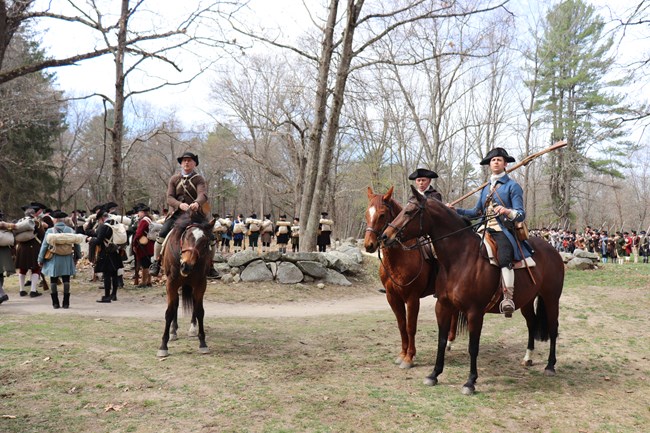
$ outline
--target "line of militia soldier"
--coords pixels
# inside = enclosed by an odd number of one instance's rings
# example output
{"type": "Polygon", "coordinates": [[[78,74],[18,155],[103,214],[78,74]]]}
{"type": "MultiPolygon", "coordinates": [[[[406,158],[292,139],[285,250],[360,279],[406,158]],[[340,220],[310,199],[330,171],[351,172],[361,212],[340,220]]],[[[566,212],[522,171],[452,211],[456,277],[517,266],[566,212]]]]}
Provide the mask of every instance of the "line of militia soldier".
{"type": "MultiPolygon", "coordinates": [[[[286,254],[289,242],[293,252],[299,251],[300,229],[298,216],[291,223],[283,213],[274,224],[269,213],[259,220],[254,212],[246,218],[241,213],[235,218],[228,213],[223,219],[216,213],[210,214],[206,205],[208,201],[206,181],[194,170],[199,163],[198,156],[187,151],[177,159],[181,171],[170,178],[167,190],[167,208],[161,213],[140,202],[122,216],[117,213],[118,204],[110,202],[95,206],[88,214],[83,210],[74,210],[69,215],[61,210],[52,210],[42,203],[33,202],[22,207],[25,216],[14,222],[5,222],[4,214],[0,210],[0,304],[10,299],[4,288],[4,278],[18,272],[20,296],[38,297],[42,295],[38,290],[39,285],[50,291],[53,308],[60,308],[58,288],[62,283],[63,293],[62,308],[70,308],[70,278],[76,274],[76,264],[82,256],[80,244],[88,243],[87,259],[94,265],[91,281],[97,281],[102,274],[104,294],[97,302],[106,303],[117,301],[118,288],[124,287],[124,263],[133,263],[135,271],[134,283],[140,287],[151,287],[153,276],[159,276],[162,247],[165,237],[171,230],[180,213],[188,211],[200,212],[215,219],[212,243],[213,258],[217,250],[223,253],[237,252],[247,249],[269,251],[274,237],[279,251],[286,254]],[[138,270],[143,273],[140,285],[138,270]],[[45,276],[50,277],[48,286],[45,276]]],[[[324,252],[331,243],[333,221],[322,211],[317,240],[318,250],[324,252]]],[[[219,278],[217,271],[212,266],[208,278],[219,278]]]]}
{"type": "Polygon", "coordinates": [[[617,231],[612,235],[605,230],[594,229],[588,225],[583,232],[578,232],[553,228],[551,229],[543,228],[539,230],[531,230],[531,234],[542,237],[554,246],[557,251],[571,253],[578,249],[598,254],[604,264],[610,262],[621,264],[632,261],[638,263],[640,257],[643,263],[648,263],[650,259],[650,238],[645,230],[639,231],[634,230],[626,231],[617,231]]]}

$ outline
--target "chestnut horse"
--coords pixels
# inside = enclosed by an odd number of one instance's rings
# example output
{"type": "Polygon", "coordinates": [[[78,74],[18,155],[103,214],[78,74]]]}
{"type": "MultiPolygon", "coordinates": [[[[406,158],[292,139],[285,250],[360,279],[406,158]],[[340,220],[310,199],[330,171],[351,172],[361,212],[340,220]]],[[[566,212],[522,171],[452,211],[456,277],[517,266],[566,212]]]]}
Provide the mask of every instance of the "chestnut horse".
{"type": "MultiPolygon", "coordinates": [[[[372,253],[378,250],[383,254],[383,259],[379,253],[381,263],[379,271],[380,279],[386,291],[386,298],[396,318],[401,338],[401,352],[395,361],[400,367],[405,369],[413,367],[416,353],[415,339],[420,303],[420,299],[434,294],[435,288],[434,284],[438,265],[435,259],[430,262],[426,261],[420,248],[380,248],[378,238],[391,221],[399,214],[402,209],[401,205],[392,198],[393,186],[384,194],[375,194],[370,186],[367,191],[369,201],[365,216],[367,227],[365,232],[364,245],[367,252],[372,253]]],[[[456,338],[457,313],[453,317],[447,341],[447,348],[451,351],[451,344],[456,338]]],[[[416,241],[411,241],[410,245],[415,245],[416,241]]]]}
{"type": "Polygon", "coordinates": [[[167,278],[166,288],[167,298],[167,307],[165,315],[165,328],[161,345],[157,353],[158,357],[168,357],[168,349],[167,345],[170,338],[170,327],[173,326],[172,335],[176,334],[176,326],[179,301],[179,290],[182,294],[183,308],[185,312],[192,312],[192,321],[198,322],[199,353],[209,353],[205,338],[203,319],[204,317],[203,299],[207,284],[207,275],[212,262],[210,245],[213,221],[207,222],[200,212],[186,213],[179,216],[165,242],[162,260],[162,266],[167,278]]]}
{"type": "MultiPolygon", "coordinates": [[[[464,313],[467,319],[469,335],[470,372],[468,380],[463,387],[463,394],[474,394],[477,377],[477,363],[480,338],[485,312],[498,313],[500,277],[500,269],[489,263],[479,235],[472,230],[470,225],[454,211],[438,200],[426,199],[419,194],[415,195],[386,229],[380,239],[387,245],[416,238],[424,234],[429,234],[438,253],[439,269],[436,281],[436,313],[439,331],[437,353],[434,370],[425,380],[426,385],[436,385],[444,367],[445,346],[452,315],[456,310],[464,313]]],[[[535,252],[533,257],[537,265],[528,269],[515,270],[515,283],[514,300],[516,307],[520,309],[528,326],[528,346],[523,362],[527,366],[532,365],[531,355],[534,348],[534,340],[546,341],[550,338],[550,347],[545,375],[555,375],[556,341],[558,333],[559,300],[563,289],[564,265],[559,253],[548,243],[540,238],[531,238],[529,242],[535,252]]]]}

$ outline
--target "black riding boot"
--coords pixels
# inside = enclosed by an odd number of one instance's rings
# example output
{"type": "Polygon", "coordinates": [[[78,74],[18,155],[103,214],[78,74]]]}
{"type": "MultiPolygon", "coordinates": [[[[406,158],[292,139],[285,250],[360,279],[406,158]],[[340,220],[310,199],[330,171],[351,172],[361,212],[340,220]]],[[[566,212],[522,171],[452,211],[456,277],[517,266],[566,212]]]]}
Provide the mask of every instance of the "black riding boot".
{"type": "Polygon", "coordinates": [[[112,290],[110,299],[113,301],[117,301],[118,300],[116,295],[118,288],[116,285],[112,290]]]}
{"type": "Polygon", "coordinates": [[[63,297],[63,301],[62,306],[64,309],[68,309],[69,307],[70,293],[64,293],[63,297]]]}
{"type": "Polygon", "coordinates": [[[102,303],[110,303],[111,301],[110,291],[111,283],[110,277],[106,276],[104,278],[104,295],[101,299],[97,300],[97,302],[102,303]]]}
{"type": "Polygon", "coordinates": [[[54,309],[59,309],[60,307],[58,296],[58,293],[51,293],[52,303],[54,309]]]}

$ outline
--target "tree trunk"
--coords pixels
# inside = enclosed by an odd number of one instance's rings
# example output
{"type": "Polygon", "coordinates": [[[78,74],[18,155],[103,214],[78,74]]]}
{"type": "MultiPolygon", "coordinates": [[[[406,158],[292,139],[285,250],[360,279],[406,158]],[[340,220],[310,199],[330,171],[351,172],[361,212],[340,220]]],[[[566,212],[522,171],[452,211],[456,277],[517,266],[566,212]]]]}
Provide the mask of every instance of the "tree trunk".
{"type": "Polygon", "coordinates": [[[300,251],[315,251],[316,242],[317,222],[309,221],[311,217],[311,209],[316,185],[321,143],[326,115],[328,80],[334,46],[333,40],[338,8],[338,0],[330,0],[329,15],[322,42],[321,52],[318,75],[318,81],[314,106],[314,122],[310,131],[308,141],[309,145],[303,192],[300,209],[300,230],[301,236],[300,251]]]}
{"type": "Polygon", "coordinates": [[[122,0],[121,13],[119,23],[119,30],[117,44],[117,50],[114,54],[115,62],[115,89],[114,112],[114,124],[110,130],[111,138],[112,162],[112,185],[111,194],[112,198],[118,205],[121,212],[125,211],[124,200],[124,191],[122,165],[122,146],[124,131],[124,108],[125,96],[124,91],[125,85],[124,62],[126,47],[127,23],[129,11],[129,0],[122,0]]]}

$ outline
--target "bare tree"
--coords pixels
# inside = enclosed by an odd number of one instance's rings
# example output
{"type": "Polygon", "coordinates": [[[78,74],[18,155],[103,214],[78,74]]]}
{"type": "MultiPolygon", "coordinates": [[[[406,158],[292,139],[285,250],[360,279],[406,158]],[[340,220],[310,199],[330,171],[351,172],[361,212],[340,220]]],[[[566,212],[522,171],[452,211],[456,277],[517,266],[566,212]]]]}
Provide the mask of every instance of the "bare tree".
{"type": "Polygon", "coordinates": [[[323,207],[326,189],[329,182],[332,157],[335,147],[347,82],[351,73],[371,64],[383,63],[384,59],[365,57],[369,52],[368,48],[403,25],[422,20],[434,20],[483,12],[501,7],[504,3],[479,7],[466,8],[458,2],[434,3],[422,0],[405,5],[400,2],[378,5],[366,15],[361,14],[365,2],[361,0],[347,0],[341,9],[341,0],[329,0],[326,17],[322,22],[319,39],[321,48],[318,54],[257,35],[237,24],[235,28],[243,34],[292,51],[318,64],[311,130],[309,136],[309,145],[305,183],[301,206],[301,250],[314,251],[320,213],[323,207]],[[357,33],[362,41],[355,43],[357,33]]]}

